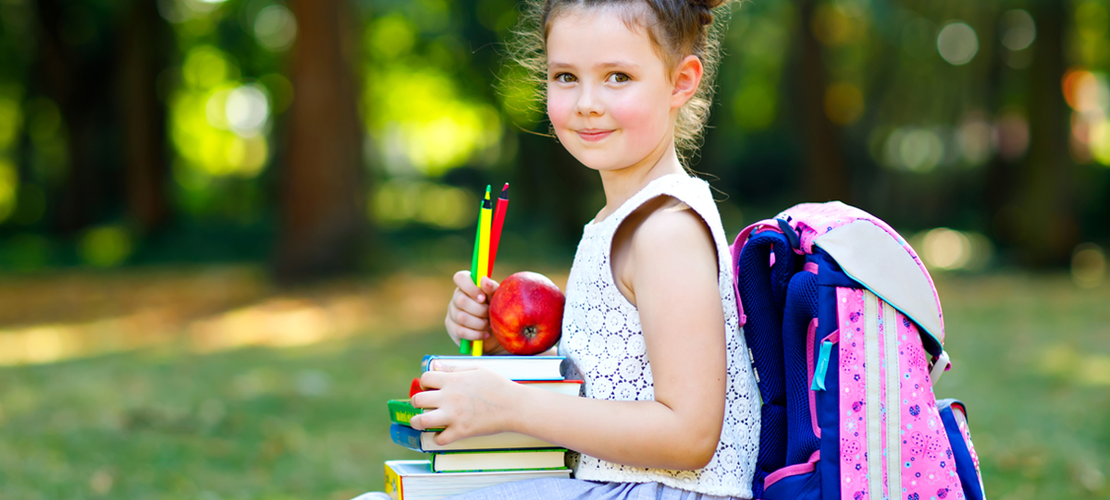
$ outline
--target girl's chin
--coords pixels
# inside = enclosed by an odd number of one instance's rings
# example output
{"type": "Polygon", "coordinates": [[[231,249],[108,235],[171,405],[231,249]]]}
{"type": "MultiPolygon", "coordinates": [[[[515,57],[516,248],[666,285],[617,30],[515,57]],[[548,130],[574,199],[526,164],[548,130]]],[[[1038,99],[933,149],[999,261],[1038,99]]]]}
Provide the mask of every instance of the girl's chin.
{"type": "Polygon", "coordinates": [[[587,154],[586,157],[578,157],[579,161],[588,168],[598,171],[610,171],[619,170],[629,166],[626,162],[617,161],[614,159],[606,157],[591,157],[587,154]]]}

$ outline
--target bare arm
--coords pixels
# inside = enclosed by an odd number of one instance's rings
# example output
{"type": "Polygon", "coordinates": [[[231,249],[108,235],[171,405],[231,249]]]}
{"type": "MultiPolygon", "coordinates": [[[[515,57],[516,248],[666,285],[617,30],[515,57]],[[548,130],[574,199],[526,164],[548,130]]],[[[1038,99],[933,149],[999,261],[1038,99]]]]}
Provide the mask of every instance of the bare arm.
{"type": "Polygon", "coordinates": [[[445,443],[467,436],[513,431],[529,434],[604,460],[628,465],[672,469],[698,469],[709,463],[716,448],[723,420],[726,376],[724,315],[718,290],[716,250],[706,226],[691,210],[655,212],[636,229],[631,241],[627,279],[635,293],[654,381],[655,401],[615,401],[568,397],[514,383],[485,370],[426,372],[420,381],[426,387],[441,390],[419,393],[413,400],[418,407],[438,408],[413,419],[414,428],[447,427],[436,440],[445,443]]]}

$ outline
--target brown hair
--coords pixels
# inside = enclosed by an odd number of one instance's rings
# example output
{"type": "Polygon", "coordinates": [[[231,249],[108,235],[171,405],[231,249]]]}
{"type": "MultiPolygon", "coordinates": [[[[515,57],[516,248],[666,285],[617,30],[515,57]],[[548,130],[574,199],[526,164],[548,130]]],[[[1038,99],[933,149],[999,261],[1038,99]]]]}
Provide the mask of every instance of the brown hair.
{"type": "Polygon", "coordinates": [[[697,151],[709,115],[714,87],[713,83],[720,55],[720,39],[728,20],[730,11],[726,8],[720,9],[725,15],[715,16],[714,11],[729,4],[734,0],[524,0],[521,19],[508,46],[510,59],[525,70],[526,84],[532,87],[536,105],[546,101],[546,81],[547,77],[546,40],[551,24],[558,16],[574,8],[598,8],[611,6],[621,8],[626,25],[646,28],[654,46],[667,68],[673,70],[687,55],[696,55],[703,65],[703,77],[695,94],[679,111],[675,127],[675,142],[680,158],[697,151]]]}

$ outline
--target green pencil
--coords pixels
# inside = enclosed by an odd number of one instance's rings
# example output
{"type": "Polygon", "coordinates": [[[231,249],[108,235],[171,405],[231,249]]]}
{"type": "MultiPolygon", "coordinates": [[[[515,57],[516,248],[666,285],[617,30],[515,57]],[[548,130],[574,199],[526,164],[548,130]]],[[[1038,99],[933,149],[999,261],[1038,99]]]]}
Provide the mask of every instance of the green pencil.
{"type": "MultiPolygon", "coordinates": [[[[478,222],[476,225],[476,232],[472,257],[471,276],[476,285],[480,286],[480,279],[478,275],[478,270],[481,234],[481,211],[484,205],[484,200],[479,200],[479,212],[478,222]]],[[[459,350],[460,354],[470,354],[472,350],[472,344],[470,340],[466,339],[460,339],[459,350]]],[[[486,193],[488,194],[491,188],[487,185],[486,193]]]]}

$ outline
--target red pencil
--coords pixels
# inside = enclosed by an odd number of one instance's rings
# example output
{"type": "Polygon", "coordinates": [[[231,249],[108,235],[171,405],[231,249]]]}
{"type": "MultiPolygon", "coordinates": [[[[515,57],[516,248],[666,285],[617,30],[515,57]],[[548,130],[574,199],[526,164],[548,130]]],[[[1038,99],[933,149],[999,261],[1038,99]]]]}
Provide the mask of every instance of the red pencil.
{"type": "Polygon", "coordinates": [[[492,272],[502,231],[505,214],[509,200],[508,191],[510,185],[506,182],[498,199],[491,230],[490,241],[488,269],[487,276],[492,277],[492,272]]]}

